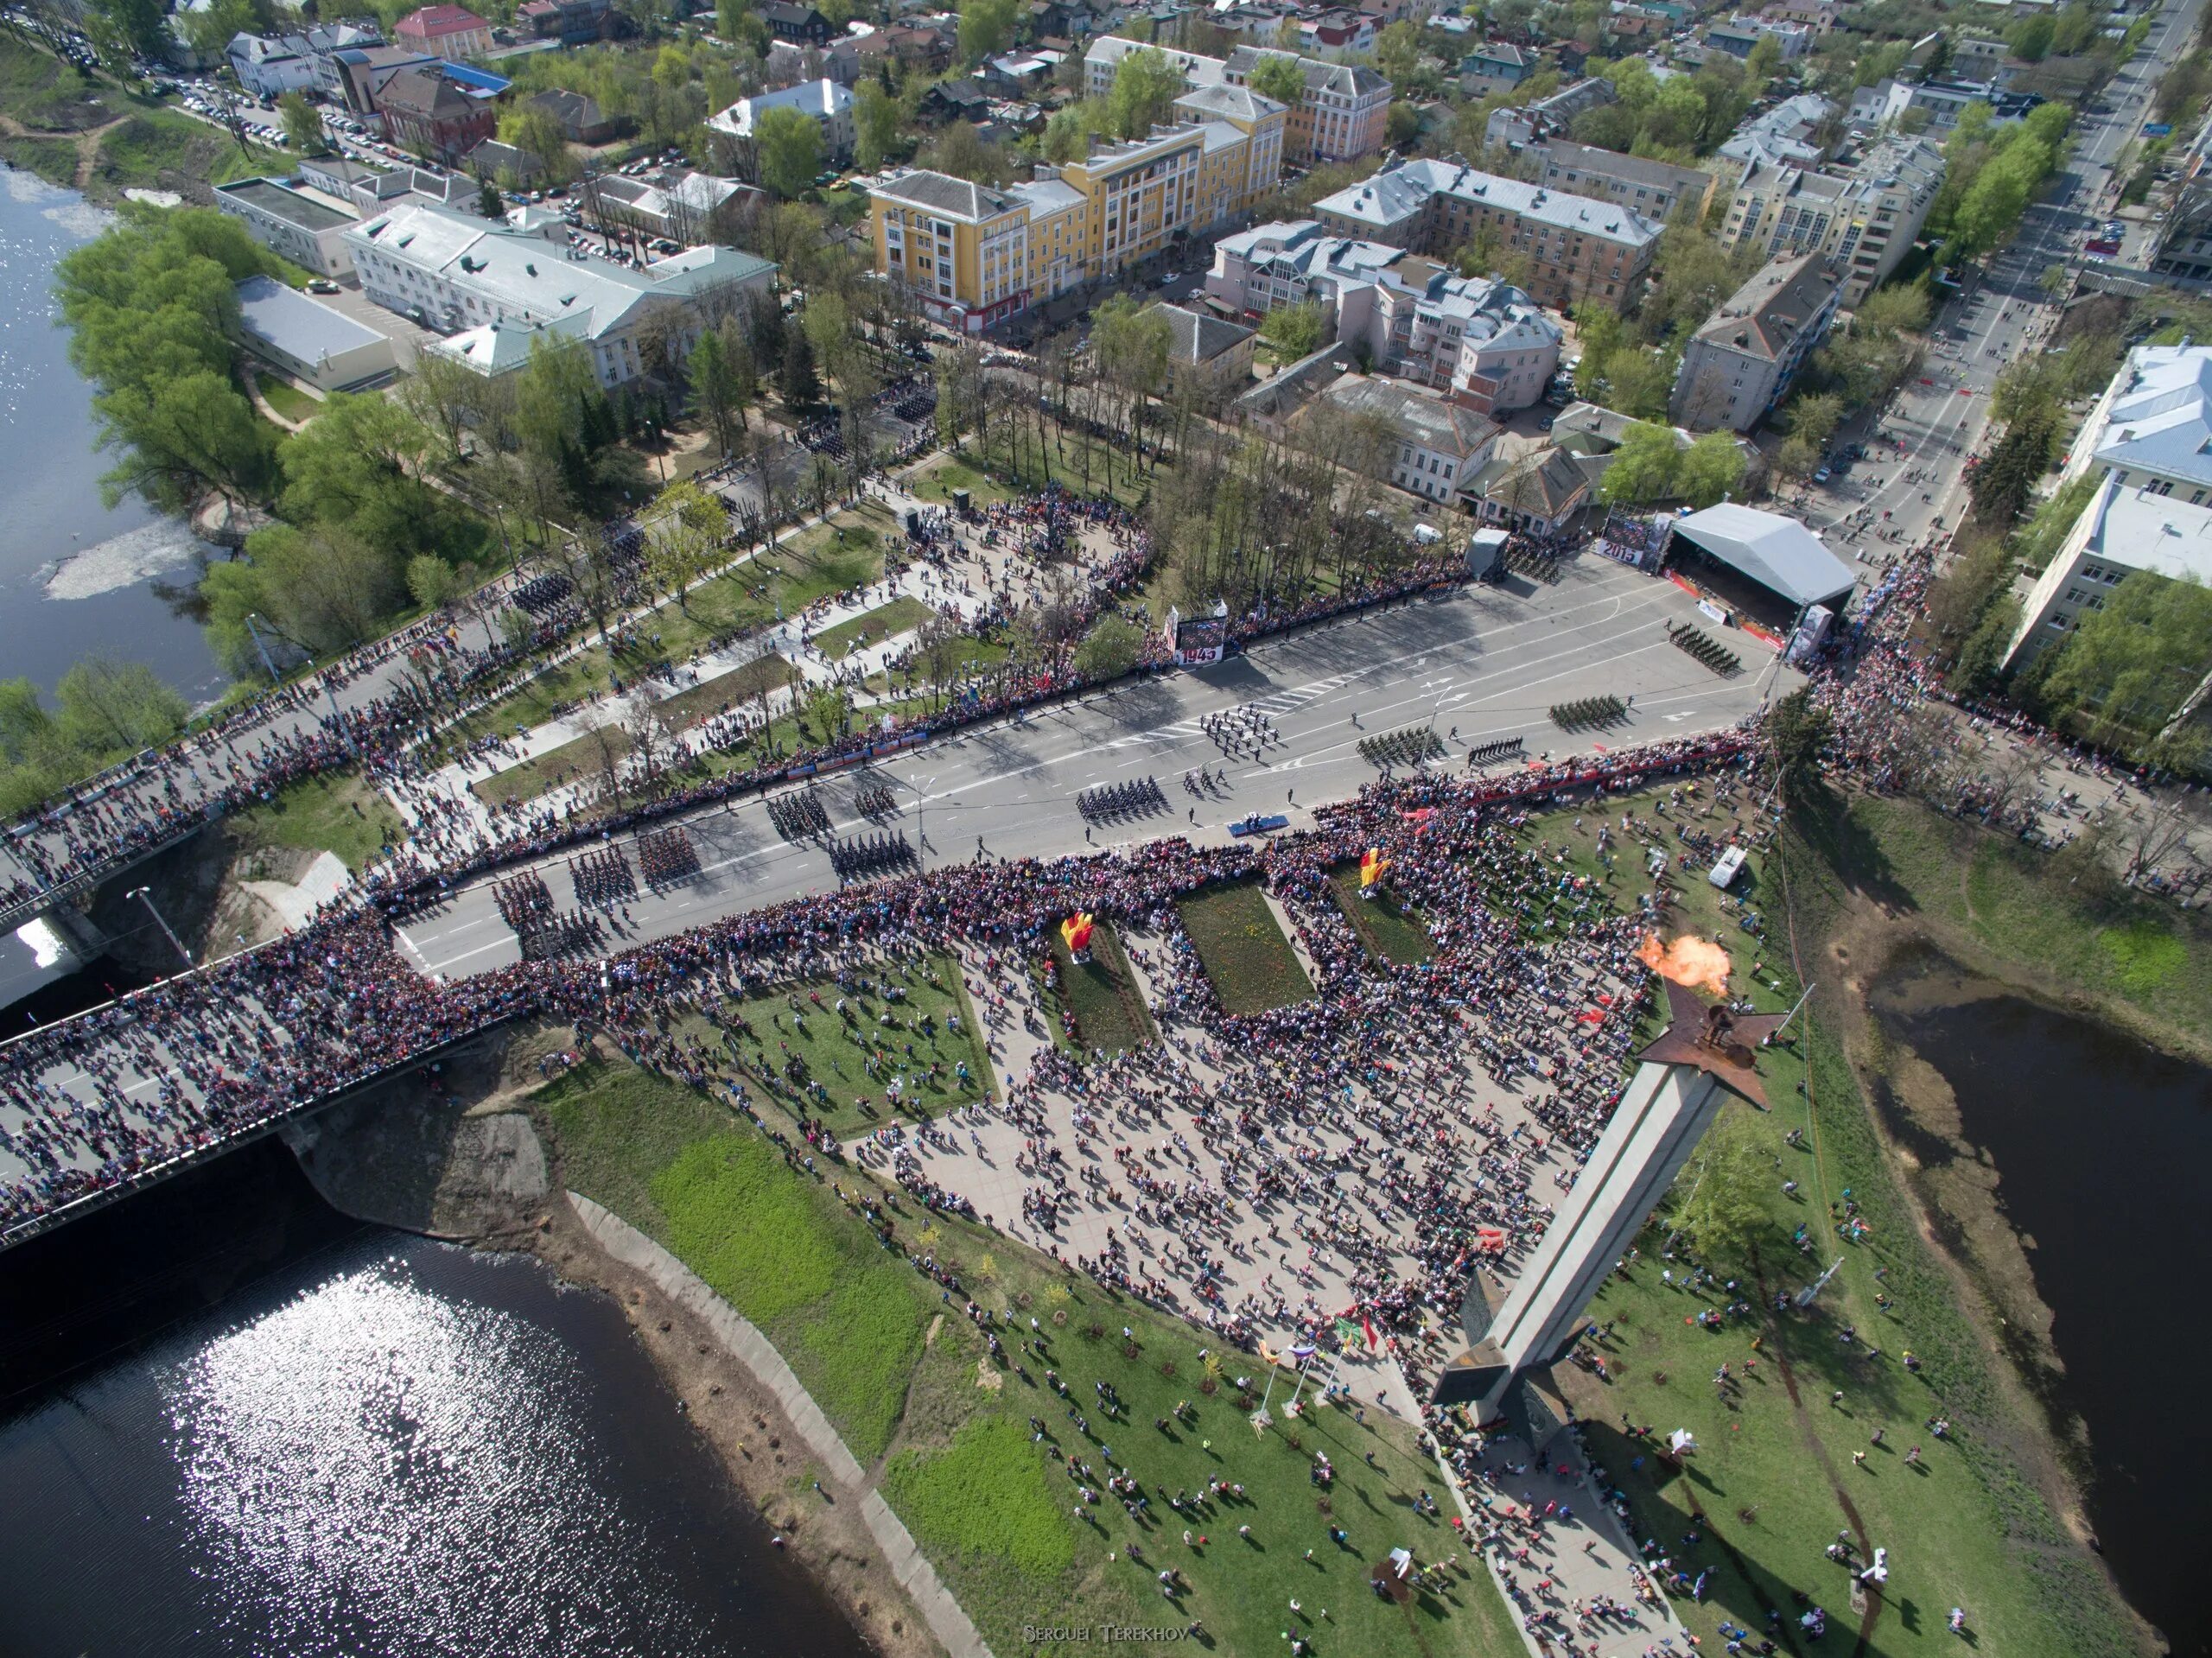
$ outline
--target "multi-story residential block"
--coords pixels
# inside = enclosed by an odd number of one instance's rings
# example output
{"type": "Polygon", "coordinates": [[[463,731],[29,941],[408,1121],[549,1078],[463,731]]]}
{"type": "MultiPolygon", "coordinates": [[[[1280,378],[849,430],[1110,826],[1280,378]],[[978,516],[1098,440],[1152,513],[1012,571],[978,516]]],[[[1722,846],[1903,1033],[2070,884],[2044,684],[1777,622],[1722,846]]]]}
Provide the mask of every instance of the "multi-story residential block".
{"type": "Polygon", "coordinates": [[[793,109],[814,120],[821,130],[823,158],[841,163],[851,156],[855,142],[852,111],[854,98],[849,87],[825,78],[740,100],[708,118],[709,133],[718,133],[734,142],[741,153],[749,154],[759,119],[771,109],[793,109]]]}
{"type": "Polygon", "coordinates": [[[423,67],[404,69],[385,83],[377,100],[386,141],[401,149],[450,164],[493,135],[498,118],[490,100],[470,95],[444,76],[423,67]]]}
{"type": "MultiPolygon", "coordinates": [[[[1248,46],[1237,48],[1226,60],[1163,48],[1164,54],[1193,91],[1220,85],[1249,86],[1253,70],[1267,57],[1294,58],[1306,80],[1304,95],[1288,114],[1286,155],[1294,161],[1338,162],[1357,159],[1381,149],[1386,137],[1391,83],[1371,69],[1305,57],[1278,50],[1248,46]]],[[[1084,55],[1085,89],[1094,98],[1109,92],[1121,60],[1133,52],[1148,49],[1144,42],[1109,35],[1093,41],[1084,55]]]]}
{"type": "Polygon", "coordinates": [[[1695,431],[1723,428],[1747,433],[1781,402],[1804,362],[1824,337],[1839,308],[1843,283],[1822,255],[1807,252],[1773,260],[1719,307],[1686,343],[1669,405],[1672,418],[1695,431]]]}
{"type": "Polygon", "coordinates": [[[1715,173],[1557,139],[1526,146],[1522,151],[1537,168],[1536,181],[1548,187],[1615,201],[1648,218],[1666,220],[1681,206],[1699,222],[1711,205],[1719,181],[1715,173]]]}
{"type": "Polygon", "coordinates": [[[302,268],[330,278],[347,275],[353,269],[345,234],[356,222],[353,215],[277,180],[255,178],[213,187],[216,205],[222,212],[242,219],[255,239],[302,268]]]}
{"type": "Polygon", "coordinates": [[[877,270],[918,295],[927,314],[949,326],[972,333],[1078,284],[1183,247],[1196,234],[1244,211],[1276,185],[1283,159],[1284,106],[1244,89],[1217,84],[1185,94],[1175,108],[1184,124],[1156,127],[1143,139],[1094,145],[1084,157],[1001,191],[925,170],[907,171],[871,185],[871,226],[877,270]]]}
{"type": "Polygon", "coordinates": [[[1380,241],[1425,253],[1446,253],[1488,230],[1527,257],[1533,270],[1529,289],[1541,303],[1563,308],[1591,299],[1624,307],[1632,301],[1656,251],[1662,225],[1616,203],[1486,174],[1455,158],[1393,163],[1367,180],[1315,202],[1313,212],[1323,223],[1348,236],[1380,241]]]}
{"type": "Polygon", "coordinates": [[[1794,251],[1820,252],[1844,272],[1843,307],[1853,308],[1897,266],[1924,223],[1943,181],[1942,150],[1927,140],[1891,137],[1822,171],[1762,159],[1748,162],[1731,202],[1719,238],[1728,246],[1751,245],[1770,257],[1794,251]]]}
{"type": "Polygon", "coordinates": [[[1522,290],[1491,277],[1459,277],[1434,261],[1383,244],[1342,238],[1312,220],[1266,225],[1217,241],[1206,288],[1210,295],[1255,319],[1287,305],[1312,302],[1320,307],[1326,340],[1363,348],[1372,366],[1448,393],[1453,401],[1486,415],[1503,414],[1537,402],[1557,365],[1564,331],[1522,290]]]}
{"type": "Polygon", "coordinates": [[[569,246],[557,216],[531,231],[433,207],[410,206],[377,214],[346,234],[365,293],[375,302],[450,336],[433,347],[490,376],[526,363],[533,340],[542,335],[578,339],[587,347],[601,384],[612,388],[640,377],[652,359],[641,338],[646,330],[663,331],[679,361],[715,315],[751,299],[772,300],[776,265],[728,247],[698,247],[639,270],[594,258],[569,246]]]}
{"type": "Polygon", "coordinates": [[[1338,7],[1298,19],[1296,25],[1299,45],[1302,51],[1327,60],[1341,61],[1370,54],[1374,49],[1377,20],[1362,11],[1338,7]]]}
{"type": "Polygon", "coordinates": [[[2212,173],[2202,170],[2183,182],[2164,221],[2159,227],[2149,264],[2153,274],[2164,281],[2180,286],[2200,287],[2212,281],[2212,173]]]}
{"type": "MultiPolygon", "coordinates": [[[[2117,469],[2107,474],[2024,601],[2021,619],[2007,647],[2006,667],[2018,670],[2063,640],[2088,613],[2102,609],[2122,582],[2160,580],[2212,581],[2212,510],[2141,484],[2125,486],[2117,469]]],[[[2200,702],[2204,689],[2201,684],[2188,701],[2200,702]]]]}
{"type": "Polygon", "coordinates": [[[458,63],[485,54],[493,48],[492,27],[486,21],[462,7],[452,4],[435,4],[421,9],[400,19],[393,29],[397,44],[458,63]]]}

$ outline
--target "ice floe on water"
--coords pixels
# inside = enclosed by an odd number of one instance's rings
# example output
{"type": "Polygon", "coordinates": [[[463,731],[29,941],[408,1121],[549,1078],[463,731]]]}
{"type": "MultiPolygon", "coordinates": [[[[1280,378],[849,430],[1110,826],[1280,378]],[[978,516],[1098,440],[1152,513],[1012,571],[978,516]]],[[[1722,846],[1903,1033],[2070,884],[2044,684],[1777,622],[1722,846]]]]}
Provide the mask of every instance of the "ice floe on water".
{"type": "Polygon", "coordinates": [[[184,522],[163,518],[125,532],[45,567],[39,574],[46,596],[54,600],[82,600],[136,586],[150,578],[191,564],[203,547],[184,522]]]}

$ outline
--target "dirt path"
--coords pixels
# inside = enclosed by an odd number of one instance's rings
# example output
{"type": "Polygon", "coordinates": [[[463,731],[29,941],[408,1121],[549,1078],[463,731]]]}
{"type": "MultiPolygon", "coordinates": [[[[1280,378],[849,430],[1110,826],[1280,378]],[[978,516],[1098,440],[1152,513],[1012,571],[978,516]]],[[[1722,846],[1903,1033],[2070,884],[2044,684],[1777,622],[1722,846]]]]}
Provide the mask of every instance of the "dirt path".
{"type": "Polygon", "coordinates": [[[95,127],[73,132],[29,128],[15,117],[0,113],[0,136],[29,139],[52,140],[67,139],[73,143],[77,151],[77,162],[71,186],[81,193],[88,191],[98,158],[100,143],[105,135],[124,124],[130,118],[121,116],[95,127]]]}

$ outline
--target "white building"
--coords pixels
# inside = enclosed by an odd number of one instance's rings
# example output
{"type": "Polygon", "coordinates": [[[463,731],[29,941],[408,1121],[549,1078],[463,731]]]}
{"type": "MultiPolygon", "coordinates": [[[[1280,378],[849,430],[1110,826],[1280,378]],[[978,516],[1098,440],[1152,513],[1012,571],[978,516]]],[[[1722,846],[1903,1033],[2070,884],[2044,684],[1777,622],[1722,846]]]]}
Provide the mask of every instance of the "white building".
{"type": "Polygon", "coordinates": [[[1760,156],[1802,166],[1815,164],[1827,154],[1824,131],[1839,112],[1835,105],[1817,94],[1803,93],[1788,98],[1771,108],[1746,118],[1719,149],[1719,156],[1731,160],[1748,162],[1760,156]]]}
{"type": "Polygon", "coordinates": [[[327,201],[278,181],[257,177],[214,187],[215,204],[222,212],[242,219],[256,240],[301,267],[327,277],[342,276],[353,271],[353,258],[346,234],[358,223],[353,216],[327,201]]]}
{"type": "Polygon", "coordinates": [[[855,143],[852,90],[826,77],[736,102],[708,119],[708,127],[750,148],[760,118],[771,109],[793,109],[814,120],[822,130],[822,149],[824,160],[842,162],[851,156],[855,143]]]}
{"type": "Polygon", "coordinates": [[[274,98],[291,92],[303,92],[317,86],[316,59],[303,35],[273,37],[241,33],[232,37],[225,56],[242,88],[252,96],[274,98]]]}
{"type": "Polygon", "coordinates": [[[2183,345],[2170,346],[2140,346],[2133,350],[2082,428],[2061,477],[2062,485],[2096,471],[2113,476],[2122,488],[2140,488],[2195,505],[2212,500],[2212,347],[2183,345]]]}
{"type": "Polygon", "coordinates": [[[585,342],[602,386],[625,384],[647,370],[639,335],[673,309],[678,313],[674,354],[680,359],[696,340],[709,308],[772,295],[776,265],[730,248],[697,247],[639,270],[588,256],[567,245],[558,219],[531,232],[435,207],[404,206],[367,220],[346,233],[364,290],[376,303],[450,336],[437,348],[486,372],[498,372],[526,360],[529,336],[549,329],[585,342]]]}
{"type": "Polygon", "coordinates": [[[1209,295],[1255,318],[1281,307],[1311,302],[1321,308],[1325,340],[1365,348],[1375,368],[1450,393],[1456,403],[1485,415],[1510,412],[1537,402],[1557,365],[1563,331],[1523,290],[1491,277],[1459,277],[1438,262],[1389,245],[1339,236],[1311,219],[1265,225],[1218,241],[1206,285],[1209,295]]]}
{"type": "Polygon", "coordinates": [[[2021,668],[2066,637],[2088,613],[2101,610],[2120,582],[2150,575],[2176,581],[2212,581],[2212,510],[2160,492],[2151,485],[2123,486],[2117,472],[2108,473],[2024,600],[2022,619],[2007,649],[2006,667],[2021,668]]]}
{"type": "Polygon", "coordinates": [[[238,283],[240,333],[249,349],[294,378],[327,392],[358,389],[387,379],[400,365],[392,339],[270,276],[257,275],[238,283]]]}

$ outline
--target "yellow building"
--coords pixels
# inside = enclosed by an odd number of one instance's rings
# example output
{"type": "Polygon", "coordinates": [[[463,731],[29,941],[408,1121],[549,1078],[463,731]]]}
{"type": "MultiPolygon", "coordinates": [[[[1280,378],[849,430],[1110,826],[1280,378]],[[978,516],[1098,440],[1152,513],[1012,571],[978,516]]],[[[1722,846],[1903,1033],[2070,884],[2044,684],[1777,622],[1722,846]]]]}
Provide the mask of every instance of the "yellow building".
{"type": "Polygon", "coordinates": [[[933,320],[969,334],[1097,276],[1111,275],[1156,254],[1172,254],[1195,234],[1244,213],[1278,182],[1287,118],[1284,105],[1240,87],[1216,86],[1185,94],[1174,106],[1183,124],[1155,127],[1147,137],[1109,144],[1094,142],[1086,157],[1059,168],[1039,167],[1039,178],[1000,190],[925,170],[910,170],[871,187],[871,224],[877,270],[915,292],[933,320]]]}

